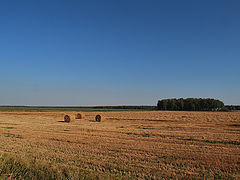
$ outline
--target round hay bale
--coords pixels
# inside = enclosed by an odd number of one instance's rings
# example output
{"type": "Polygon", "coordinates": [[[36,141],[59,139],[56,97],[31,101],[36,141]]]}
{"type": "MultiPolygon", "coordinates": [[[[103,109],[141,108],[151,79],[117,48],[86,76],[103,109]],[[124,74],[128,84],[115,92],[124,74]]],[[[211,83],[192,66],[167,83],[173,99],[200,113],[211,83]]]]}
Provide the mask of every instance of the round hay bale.
{"type": "Polygon", "coordinates": [[[75,115],[77,116],[74,118],[79,119],[84,119],[84,117],[85,117],[83,113],[79,113],[75,115]]]}
{"type": "Polygon", "coordinates": [[[98,114],[98,116],[97,114],[95,118],[96,122],[100,122],[104,120],[104,117],[98,114]]]}
{"type": "Polygon", "coordinates": [[[68,122],[68,124],[71,120],[70,116],[69,115],[65,115],[64,118],[64,122],[68,122]]]}

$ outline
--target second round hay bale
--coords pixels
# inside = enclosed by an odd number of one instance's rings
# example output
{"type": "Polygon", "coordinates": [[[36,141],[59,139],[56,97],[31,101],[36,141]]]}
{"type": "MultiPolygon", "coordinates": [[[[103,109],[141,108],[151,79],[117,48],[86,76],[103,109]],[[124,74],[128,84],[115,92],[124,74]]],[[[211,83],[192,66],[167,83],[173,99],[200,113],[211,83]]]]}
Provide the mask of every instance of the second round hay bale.
{"type": "Polygon", "coordinates": [[[82,113],[80,113],[76,114],[76,117],[74,118],[79,119],[84,119],[85,117],[86,116],[82,113]]]}
{"type": "Polygon", "coordinates": [[[64,122],[69,122],[67,123],[71,122],[71,119],[69,115],[65,115],[64,118],[64,122]]]}
{"type": "Polygon", "coordinates": [[[96,122],[101,122],[105,119],[104,118],[103,116],[98,114],[98,116],[97,114],[95,118],[96,122]]]}

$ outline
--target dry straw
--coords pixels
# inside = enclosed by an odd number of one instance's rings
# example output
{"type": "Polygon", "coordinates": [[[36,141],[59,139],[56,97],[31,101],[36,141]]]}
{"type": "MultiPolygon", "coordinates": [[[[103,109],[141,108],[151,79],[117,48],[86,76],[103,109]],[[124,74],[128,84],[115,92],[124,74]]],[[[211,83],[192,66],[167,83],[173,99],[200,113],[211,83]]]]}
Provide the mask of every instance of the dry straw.
{"type": "Polygon", "coordinates": [[[68,122],[68,124],[71,120],[70,116],[69,115],[65,115],[64,118],[64,122],[68,122]]]}
{"type": "Polygon", "coordinates": [[[95,118],[96,122],[100,122],[104,120],[104,117],[98,114],[98,116],[97,114],[95,118]]]}
{"type": "Polygon", "coordinates": [[[76,119],[84,119],[85,117],[83,113],[80,113],[76,114],[75,120],[76,119]]]}

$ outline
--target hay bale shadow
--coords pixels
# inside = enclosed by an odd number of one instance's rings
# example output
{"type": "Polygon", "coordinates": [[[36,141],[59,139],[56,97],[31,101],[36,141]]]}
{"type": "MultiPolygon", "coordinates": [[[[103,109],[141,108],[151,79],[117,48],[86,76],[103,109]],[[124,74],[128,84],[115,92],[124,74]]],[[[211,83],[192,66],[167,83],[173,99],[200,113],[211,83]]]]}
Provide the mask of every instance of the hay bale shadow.
{"type": "Polygon", "coordinates": [[[97,122],[94,120],[89,120],[89,122],[97,122]]]}

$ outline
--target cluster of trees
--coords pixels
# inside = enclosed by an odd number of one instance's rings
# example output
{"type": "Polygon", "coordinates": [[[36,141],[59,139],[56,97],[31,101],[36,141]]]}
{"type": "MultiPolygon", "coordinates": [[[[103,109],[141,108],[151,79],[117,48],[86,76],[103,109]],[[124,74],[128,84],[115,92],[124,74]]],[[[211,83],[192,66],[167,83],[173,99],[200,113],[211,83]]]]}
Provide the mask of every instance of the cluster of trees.
{"type": "Polygon", "coordinates": [[[157,105],[157,109],[160,110],[180,110],[199,111],[214,111],[219,110],[224,107],[224,103],[222,101],[208,98],[205,99],[201,98],[189,98],[185,99],[182,98],[178,99],[167,99],[159,100],[157,105]]]}

